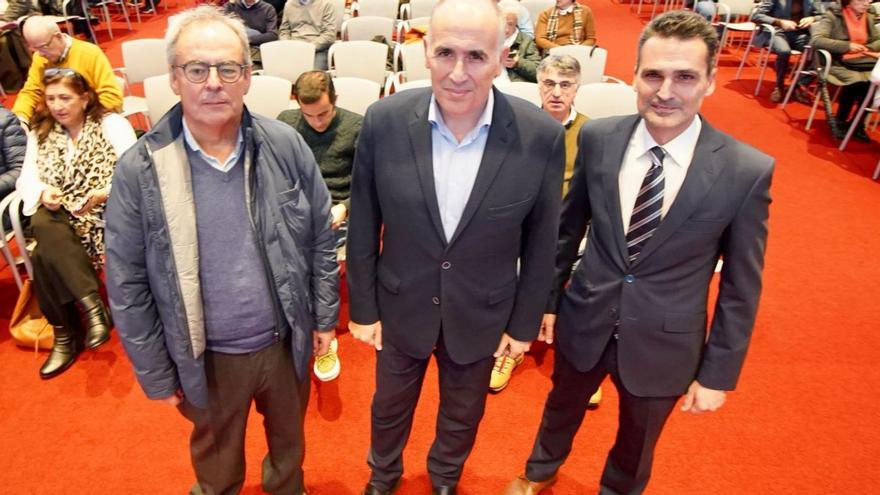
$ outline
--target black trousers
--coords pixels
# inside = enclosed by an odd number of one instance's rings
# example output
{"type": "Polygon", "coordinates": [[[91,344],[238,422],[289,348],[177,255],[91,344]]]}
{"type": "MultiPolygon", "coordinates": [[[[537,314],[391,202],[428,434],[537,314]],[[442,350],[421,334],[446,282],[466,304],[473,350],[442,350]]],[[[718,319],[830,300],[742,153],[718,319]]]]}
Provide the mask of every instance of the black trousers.
{"type": "Polygon", "coordinates": [[[556,352],[552,379],[553,387],[547,398],[540,428],[531,454],[526,466],[526,476],[533,481],[545,481],[555,474],[569,455],[574,437],[582,423],[590,396],[595,392],[605,377],[610,374],[620,398],[619,425],[615,442],[608,455],[602,476],[600,494],[638,494],[643,492],[650,477],[655,447],[663,427],[679,397],[667,397],[655,398],[634,396],[621,384],[617,363],[617,340],[612,338],[608,344],[598,364],[592,369],[584,373],[574,368],[561,353],[556,352]]]}
{"type": "MultiPolygon", "coordinates": [[[[473,447],[479,423],[484,413],[493,360],[491,356],[471,364],[461,365],[451,359],[442,343],[442,336],[434,352],[439,372],[440,399],[435,438],[428,455],[427,468],[433,486],[456,486],[461,476],[463,466],[473,447]]],[[[368,463],[372,471],[370,482],[379,489],[388,490],[403,474],[402,453],[411,431],[414,413],[420,394],[425,373],[430,357],[423,359],[414,358],[401,352],[387,342],[383,342],[383,350],[377,351],[376,370],[376,388],[371,407],[371,442],[368,463]]]]}
{"type": "Polygon", "coordinates": [[[190,440],[191,457],[197,480],[190,494],[228,495],[240,493],[245,479],[245,432],[252,401],[256,403],[256,409],[262,415],[269,452],[262,462],[262,487],[265,492],[275,495],[301,495],[304,490],[302,465],[305,447],[303,422],[309,395],[310,383],[308,377],[299,381],[294,370],[289,340],[286,339],[262,350],[245,354],[226,354],[206,351],[205,360],[209,405],[207,409],[198,408],[185,401],[178,406],[179,412],[195,425],[190,440]]]}
{"type": "MultiPolygon", "coordinates": [[[[839,107],[838,105],[837,119],[842,122],[846,122],[854,118],[858,108],[864,99],[870,87],[870,82],[866,81],[856,82],[842,87],[838,97],[839,107]]],[[[863,120],[867,113],[864,113],[862,119],[863,120]]]]}
{"type": "Polygon", "coordinates": [[[69,221],[69,213],[63,208],[53,212],[41,206],[31,218],[33,234],[38,243],[32,258],[34,273],[33,289],[41,310],[51,325],[60,326],[68,325],[69,304],[98,291],[99,279],[90,259],[69,221]]]}

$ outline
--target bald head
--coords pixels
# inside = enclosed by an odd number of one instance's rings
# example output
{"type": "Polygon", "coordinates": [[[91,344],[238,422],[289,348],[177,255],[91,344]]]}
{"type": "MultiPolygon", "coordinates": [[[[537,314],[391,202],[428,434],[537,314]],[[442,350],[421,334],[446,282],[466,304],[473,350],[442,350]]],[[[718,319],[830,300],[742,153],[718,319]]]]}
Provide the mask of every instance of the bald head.
{"type": "Polygon", "coordinates": [[[52,18],[41,16],[35,16],[28,19],[23,28],[23,35],[29,47],[53,63],[58,62],[65,49],[66,44],[59,28],[52,18]]]}
{"type": "Polygon", "coordinates": [[[500,51],[503,47],[505,24],[496,0],[440,0],[432,12],[427,37],[431,38],[431,32],[438,28],[443,28],[454,25],[495,31],[497,49],[500,51]]]}

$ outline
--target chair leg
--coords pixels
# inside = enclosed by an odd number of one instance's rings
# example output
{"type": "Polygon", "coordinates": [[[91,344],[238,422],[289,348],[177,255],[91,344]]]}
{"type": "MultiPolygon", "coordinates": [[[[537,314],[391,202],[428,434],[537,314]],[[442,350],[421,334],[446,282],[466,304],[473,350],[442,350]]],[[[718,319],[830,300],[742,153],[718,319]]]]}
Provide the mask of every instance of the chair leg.
{"type": "Polygon", "coordinates": [[[760,70],[754,94],[757,97],[759,94],[760,90],[769,61],[771,53],[769,48],[762,48],[759,54],[759,60],[760,70]]]}
{"type": "MultiPolygon", "coordinates": [[[[749,42],[744,52],[740,63],[734,79],[739,80],[742,71],[746,61],[751,51],[752,45],[752,38],[750,38],[749,42]]],[[[760,60],[760,54],[759,56],[759,62],[760,60]]]]}
{"type": "Polygon", "coordinates": [[[873,180],[877,180],[880,175],[880,160],[878,160],[878,162],[875,168],[872,178],[873,180]]]}
{"type": "Polygon", "coordinates": [[[802,53],[798,58],[798,63],[793,73],[794,77],[792,84],[790,84],[780,108],[784,109],[794,92],[797,82],[804,71],[803,69],[806,63],[807,59],[802,53]]]}
{"type": "Polygon", "coordinates": [[[104,19],[107,26],[108,33],[111,40],[115,39],[114,38],[112,27],[112,23],[110,15],[109,10],[106,4],[102,6],[102,10],[104,19]]]}

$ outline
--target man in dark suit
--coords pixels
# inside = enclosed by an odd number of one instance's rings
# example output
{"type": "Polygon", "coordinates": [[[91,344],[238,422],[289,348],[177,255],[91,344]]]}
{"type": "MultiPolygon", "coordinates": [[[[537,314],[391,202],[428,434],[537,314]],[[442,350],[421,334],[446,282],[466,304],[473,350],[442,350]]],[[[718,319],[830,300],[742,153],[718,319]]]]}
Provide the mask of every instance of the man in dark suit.
{"type": "Polygon", "coordinates": [[[359,138],[354,166],[348,244],[348,276],[352,335],[377,348],[376,389],[372,406],[371,446],[368,461],[373,473],[364,493],[380,494],[393,492],[403,472],[402,452],[408,437],[426,368],[433,353],[439,368],[440,401],[436,437],[428,457],[428,471],[435,493],[454,493],[484,410],[487,390],[495,355],[519,356],[537,335],[551,283],[564,157],[564,130],[538,108],[518,98],[508,98],[491,87],[505,57],[499,9],[492,0],[445,0],[436,6],[425,47],[433,88],[405,91],[374,104],[367,113],[359,138]]]}
{"type": "Polygon", "coordinates": [[[714,58],[719,43],[714,28],[698,14],[679,10],[654,18],[641,35],[635,78],[639,115],[590,121],[583,126],[579,139],[579,154],[561,218],[555,286],[560,292],[569,274],[588,221],[592,221],[585,254],[558,303],[553,296],[539,338],[550,342],[557,337],[552,389],[546,402],[542,422],[524,474],[508,486],[507,494],[536,494],[553,483],[582,421],[587,400],[609,373],[620,397],[620,422],[616,442],[609,453],[600,484],[601,494],[637,494],[643,491],[649,479],[655,445],[676,401],[684,394],[682,410],[694,413],[717,410],[737,383],[754,324],[760,294],[773,164],[772,158],[718,131],[698,115],[702,100],[714,90],[714,58]],[[724,260],[711,328],[706,340],[708,291],[719,257],[724,260]]]}

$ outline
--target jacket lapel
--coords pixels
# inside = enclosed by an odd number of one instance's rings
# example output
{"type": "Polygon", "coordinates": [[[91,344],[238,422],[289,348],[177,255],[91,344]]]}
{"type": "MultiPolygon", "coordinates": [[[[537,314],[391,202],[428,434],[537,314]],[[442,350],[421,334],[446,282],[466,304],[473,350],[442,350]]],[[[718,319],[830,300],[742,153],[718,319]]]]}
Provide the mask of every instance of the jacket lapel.
{"type": "Polygon", "coordinates": [[[716,151],[723,147],[723,142],[718,132],[713,129],[704,119],[701,132],[697,142],[692,161],[688,169],[684,182],[667,214],[663,219],[654,234],[648,241],[633,264],[635,266],[645,259],[676,231],[681,224],[690,217],[706,195],[716,180],[723,164],[717,156],[716,151]]]}
{"type": "Polygon", "coordinates": [[[637,115],[621,120],[612,136],[605,140],[603,144],[602,154],[604,161],[602,168],[604,194],[609,221],[612,227],[614,240],[622,268],[628,265],[628,255],[626,245],[626,236],[623,230],[622,215],[620,206],[619,175],[628,145],[636,126],[640,119],[637,115]]]}
{"type": "Polygon", "coordinates": [[[431,92],[427,91],[424,98],[419,102],[413,117],[408,124],[408,129],[419,180],[429,215],[436,231],[444,246],[447,244],[440,216],[433,171],[433,160],[431,130],[431,125],[427,118],[431,92]]]}
{"type": "Polygon", "coordinates": [[[475,181],[458,225],[448,245],[452,245],[461,234],[475,214],[500,169],[502,164],[508,153],[509,144],[512,140],[514,120],[513,111],[509,104],[499,91],[493,88],[494,96],[494,108],[487,141],[475,181]]]}

